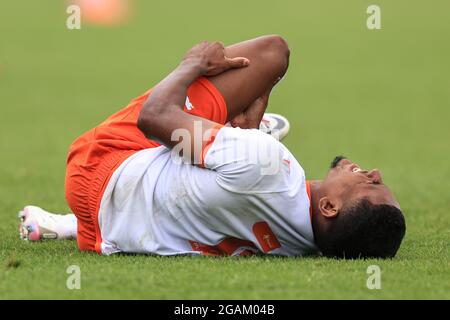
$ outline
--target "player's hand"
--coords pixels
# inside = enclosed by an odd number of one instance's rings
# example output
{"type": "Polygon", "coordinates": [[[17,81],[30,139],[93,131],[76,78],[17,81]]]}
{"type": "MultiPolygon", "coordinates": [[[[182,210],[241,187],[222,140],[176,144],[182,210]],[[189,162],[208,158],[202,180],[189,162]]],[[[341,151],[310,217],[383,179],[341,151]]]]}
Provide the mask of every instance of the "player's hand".
{"type": "Polygon", "coordinates": [[[197,61],[202,65],[202,75],[207,76],[214,76],[230,69],[246,67],[250,62],[247,58],[241,57],[230,58],[225,55],[225,48],[223,44],[219,42],[212,42],[204,41],[191,48],[186,54],[183,60],[186,61],[192,60],[197,61]]]}

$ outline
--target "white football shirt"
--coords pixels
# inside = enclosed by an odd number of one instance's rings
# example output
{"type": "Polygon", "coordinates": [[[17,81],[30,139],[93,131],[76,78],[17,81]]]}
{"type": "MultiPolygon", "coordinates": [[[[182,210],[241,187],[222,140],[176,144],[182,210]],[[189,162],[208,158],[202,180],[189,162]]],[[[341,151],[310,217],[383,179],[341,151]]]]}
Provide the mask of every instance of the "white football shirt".
{"type": "Polygon", "coordinates": [[[255,129],[249,130],[227,127],[222,127],[205,153],[204,168],[183,163],[167,148],[162,146],[138,152],[126,160],[113,174],[103,195],[99,211],[99,223],[102,239],[102,254],[120,252],[144,253],[162,255],[192,254],[217,255],[243,255],[259,253],[287,256],[298,256],[319,251],[315,245],[310,216],[310,200],[304,170],[285,146],[272,137],[255,129]]]}

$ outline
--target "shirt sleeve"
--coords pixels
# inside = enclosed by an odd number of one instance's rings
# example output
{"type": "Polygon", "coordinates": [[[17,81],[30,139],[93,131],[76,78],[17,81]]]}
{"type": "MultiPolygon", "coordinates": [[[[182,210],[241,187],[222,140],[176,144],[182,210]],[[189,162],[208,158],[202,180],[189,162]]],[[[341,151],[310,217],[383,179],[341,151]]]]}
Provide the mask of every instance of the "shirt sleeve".
{"type": "Polygon", "coordinates": [[[278,141],[271,136],[256,129],[244,129],[227,127],[223,127],[218,132],[206,151],[204,158],[204,167],[217,172],[217,176],[216,181],[221,187],[229,191],[249,194],[279,192],[287,191],[292,187],[289,182],[290,160],[292,156],[286,148],[278,141]]]}

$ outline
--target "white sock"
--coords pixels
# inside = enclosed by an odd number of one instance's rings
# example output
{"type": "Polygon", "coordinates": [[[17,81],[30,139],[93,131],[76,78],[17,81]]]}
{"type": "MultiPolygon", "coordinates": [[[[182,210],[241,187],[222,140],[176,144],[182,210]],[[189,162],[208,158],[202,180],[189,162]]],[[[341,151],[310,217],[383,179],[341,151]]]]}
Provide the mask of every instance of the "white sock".
{"type": "Polygon", "coordinates": [[[60,216],[60,223],[58,223],[58,228],[57,232],[60,238],[67,239],[76,239],[77,235],[77,219],[75,215],[73,214],[68,214],[64,215],[58,215],[60,216]]]}

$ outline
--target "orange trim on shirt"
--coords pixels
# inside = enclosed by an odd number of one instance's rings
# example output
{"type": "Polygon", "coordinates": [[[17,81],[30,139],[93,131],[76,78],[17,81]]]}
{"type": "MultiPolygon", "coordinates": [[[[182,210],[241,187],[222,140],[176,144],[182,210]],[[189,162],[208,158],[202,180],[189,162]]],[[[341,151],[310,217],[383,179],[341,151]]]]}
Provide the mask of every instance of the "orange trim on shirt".
{"type": "Polygon", "coordinates": [[[202,252],[203,255],[210,256],[232,256],[238,249],[243,248],[251,248],[252,250],[248,249],[244,249],[240,252],[239,256],[247,256],[253,254],[258,251],[257,247],[250,241],[245,240],[232,237],[227,237],[215,246],[211,246],[207,245],[194,241],[189,241],[190,244],[193,250],[202,252]]]}
{"type": "Polygon", "coordinates": [[[306,189],[307,193],[310,203],[310,209],[309,207],[310,215],[310,219],[312,222],[312,203],[311,192],[310,181],[308,180],[306,180],[306,189]]]}

